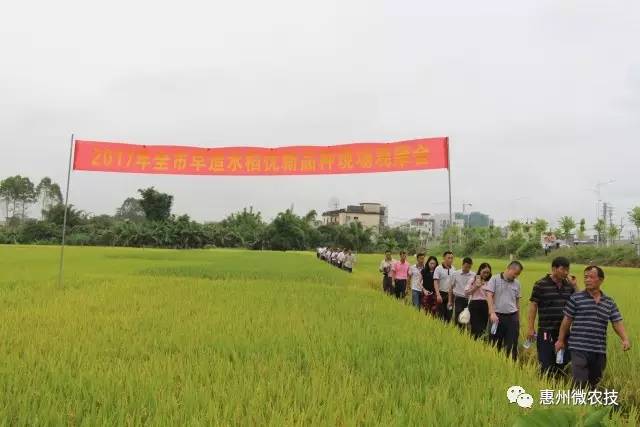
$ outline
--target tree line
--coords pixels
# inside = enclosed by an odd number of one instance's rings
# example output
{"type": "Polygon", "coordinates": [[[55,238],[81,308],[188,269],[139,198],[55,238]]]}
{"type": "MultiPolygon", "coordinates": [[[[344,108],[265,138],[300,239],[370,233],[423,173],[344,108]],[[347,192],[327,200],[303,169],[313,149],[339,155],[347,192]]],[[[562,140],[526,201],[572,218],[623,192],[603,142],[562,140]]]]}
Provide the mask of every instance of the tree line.
{"type": "MultiPolygon", "coordinates": [[[[128,197],[113,215],[91,215],[70,204],[67,211],[67,242],[72,245],[129,246],[135,247],[186,248],[222,247],[237,248],[285,250],[304,250],[320,246],[349,247],[357,251],[372,251],[377,249],[372,230],[364,228],[359,222],[346,225],[320,225],[314,210],[301,217],[288,209],[279,213],[270,223],[264,220],[260,212],[255,212],[250,208],[231,214],[221,221],[201,223],[194,221],[187,215],[176,215],[172,214],[173,196],[151,188],[139,189],[137,197],[128,197]]],[[[65,209],[60,187],[49,178],[43,178],[37,186],[28,177],[16,176],[0,180],[0,200],[5,208],[5,221],[0,230],[0,244],[58,244],[61,240],[65,209]],[[40,210],[39,218],[30,218],[26,215],[33,206],[40,210]]],[[[408,234],[389,230],[385,234],[385,243],[397,247],[407,247],[409,243],[408,234]]]]}
{"type": "MultiPolygon", "coordinates": [[[[367,252],[403,249],[413,253],[427,249],[436,253],[448,248],[451,241],[455,252],[467,255],[478,254],[499,257],[513,255],[519,258],[527,258],[543,254],[539,236],[550,232],[563,239],[575,234],[578,239],[585,239],[586,224],[584,219],[577,222],[569,216],[560,217],[557,229],[551,230],[547,220],[539,218],[527,223],[512,220],[506,228],[492,227],[449,227],[438,239],[427,242],[416,232],[397,227],[387,227],[376,233],[356,222],[345,225],[321,224],[313,210],[302,216],[296,214],[289,209],[280,212],[269,222],[251,208],[230,214],[221,221],[200,223],[193,220],[187,215],[172,214],[173,196],[150,187],[138,190],[136,197],[127,198],[113,215],[91,215],[70,204],[67,213],[67,240],[70,245],[119,246],[170,248],[200,248],[215,247],[280,250],[304,250],[319,247],[332,247],[349,248],[359,252],[367,252]]],[[[0,180],[0,202],[5,211],[5,223],[0,229],[0,244],[57,244],[61,241],[63,219],[65,211],[60,186],[46,176],[36,185],[28,178],[19,175],[0,180]],[[39,210],[38,218],[29,218],[28,214],[32,207],[39,210]]],[[[640,207],[636,207],[629,214],[630,220],[640,232],[640,207]]],[[[602,242],[606,241],[603,228],[602,242]]]]}

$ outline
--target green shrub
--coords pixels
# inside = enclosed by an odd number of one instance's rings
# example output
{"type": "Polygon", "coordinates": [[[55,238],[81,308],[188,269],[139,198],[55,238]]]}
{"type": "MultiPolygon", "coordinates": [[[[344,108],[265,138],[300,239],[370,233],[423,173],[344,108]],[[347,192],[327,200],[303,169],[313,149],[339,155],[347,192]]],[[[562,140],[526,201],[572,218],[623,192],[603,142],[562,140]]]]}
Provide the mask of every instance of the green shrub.
{"type": "Polygon", "coordinates": [[[573,262],[587,264],[591,263],[606,266],[615,266],[640,267],[640,257],[637,256],[635,245],[627,244],[629,245],[620,245],[609,247],[599,247],[588,245],[578,246],[571,248],[565,248],[553,251],[550,256],[564,256],[568,258],[573,262]]]}
{"type": "Polygon", "coordinates": [[[32,243],[37,241],[47,243],[57,242],[60,241],[61,231],[58,226],[52,223],[43,221],[28,221],[18,228],[18,237],[17,239],[19,243],[32,243]]]}
{"type": "Polygon", "coordinates": [[[528,240],[519,247],[516,252],[516,256],[521,259],[528,258],[541,254],[542,250],[541,246],[539,242],[535,240],[528,240]]]}

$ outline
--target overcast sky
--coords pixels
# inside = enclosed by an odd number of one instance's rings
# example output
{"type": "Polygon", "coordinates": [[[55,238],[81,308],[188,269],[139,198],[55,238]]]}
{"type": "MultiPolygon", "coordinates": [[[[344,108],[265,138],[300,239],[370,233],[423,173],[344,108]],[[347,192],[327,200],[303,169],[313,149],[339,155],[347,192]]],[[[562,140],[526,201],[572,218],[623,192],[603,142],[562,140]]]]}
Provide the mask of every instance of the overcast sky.
{"type": "MultiPolygon", "coordinates": [[[[614,204],[619,219],[631,206],[640,205],[640,3],[636,1],[475,1],[453,2],[419,1],[209,1],[197,2],[119,1],[100,2],[59,0],[54,2],[12,1],[3,6],[0,23],[0,178],[21,173],[36,181],[45,175],[64,183],[70,133],[80,138],[138,143],[207,146],[278,146],[294,144],[323,145],[363,141],[390,141],[432,136],[450,136],[454,209],[458,211],[465,200],[500,223],[510,218],[544,217],[553,222],[563,214],[594,221],[597,198],[592,190],[598,181],[617,180],[602,188],[602,198],[614,204]]],[[[447,212],[447,176],[445,170],[371,175],[291,177],[202,177],[154,176],[77,172],[72,175],[71,202],[90,213],[113,213],[125,198],[136,194],[136,189],[152,185],[175,196],[175,213],[186,213],[199,220],[217,220],[250,204],[269,218],[294,203],[296,213],[328,209],[329,199],[336,196],[343,205],[375,200],[388,205],[392,223],[425,212],[447,212]]]]}

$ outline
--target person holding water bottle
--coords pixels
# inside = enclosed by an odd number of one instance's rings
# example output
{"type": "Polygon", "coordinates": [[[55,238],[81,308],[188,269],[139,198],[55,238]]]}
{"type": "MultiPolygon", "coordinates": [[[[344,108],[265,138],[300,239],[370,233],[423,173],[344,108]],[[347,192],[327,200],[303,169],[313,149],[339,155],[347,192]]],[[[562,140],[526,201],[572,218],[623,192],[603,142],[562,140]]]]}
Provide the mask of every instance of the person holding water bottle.
{"type": "Polygon", "coordinates": [[[474,339],[479,339],[486,330],[489,316],[486,298],[486,294],[483,288],[486,282],[490,280],[492,276],[491,265],[485,262],[479,265],[477,273],[469,282],[465,288],[465,295],[471,299],[469,303],[469,309],[471,316],[470,322],[471,324],[471,334],[474,339]]]}
{"type": "Polygon", "coordinates": [[[576,277],[570,275],[570,260],[564,257],[556,257],[551,263],[551,273],[540,279],[534,284],[529,304],[527,342],[531,343],[535,342],[537,346],[537,353],[542,375],[548,374],[553,377],[564,376],[564,369],[570,360],[570,355],[565,353],[561,360],[555,353],[555,343],[559,336],[560,325],[564,317],[564,309],[567,302],[577,289],[576,277]],[[539,315],[537,334],[535,327],[536,314],[539,315]]]}
{"type": "Polygon", "coordinates": [[[504,272],[493,276],[484,286],[489,312],[489,319],[492,326],[489,341],[500,351],[504,348],[508,356],[511,356],[514,361],[517,359],[519,328],[519,317],[521,285],[517,279],[523,269],[523,265],[518,261],[512,261],[504,272]]]}
{"type": "Polygon", "coordinates": [[[622,316],[614,300],[602,292],[601,287],[605,277],[604,271],[599,266],[587,266],[584,271],[585,291],[575,292],[569,299],[564,309],[564,318],[561,324],[559,337],[555,344],[556,354],[562,354],[568,345],[571,354],[573,382],[578,387],[595,389],[602,377],[606,364],[607,340],[607,332],[608,322],[612,324],[614,330],[620,338],[623,351],[628,351],[631,346],[627,333],[624,326],[622,316]]]}

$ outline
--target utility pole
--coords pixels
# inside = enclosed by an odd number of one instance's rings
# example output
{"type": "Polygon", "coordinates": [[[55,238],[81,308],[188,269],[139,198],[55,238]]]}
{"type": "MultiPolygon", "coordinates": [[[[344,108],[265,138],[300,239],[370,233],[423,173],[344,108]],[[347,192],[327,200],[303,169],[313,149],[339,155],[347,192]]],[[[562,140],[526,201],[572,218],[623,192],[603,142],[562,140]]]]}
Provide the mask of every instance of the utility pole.
{"type": "Polygon", "coordinates": [[[467,203],[463,201],[462,206],[462,214],[463,224],[462,231],[461,229],[458,238],[459,236],[458,242],[459,240],[459,244],[462,244],[464,229],[468,227],[468,223],[467,218],[465,213],[466,207],[471,207],[472,205],[471,203],[467,203]]]}
{"type": "Polygon", "coordinates": [[[607,234],[607,223],[608,205],[605,201],[603,204],[602,212],[603,230],[602,232],[605,245],[606,246],[608,246],[608,239],[609,241],[607,234]]]}
{"type": "MultiPolygon", "coordinates": [[[[609,179],[611,180],[597,182],[594,188],[590,189],[597,195],[596,214],[596,222],[600,217],[600,205],[602,204],[601,191],[601,187],[609,184],[615,182],[615,179],[609,179]]],[[[597,247],[600,245],[600,233],[597,233],[596,238],[597,247]]],[[[606,229],[606,214],[604,217],[605,225],[606,229]]],[[[606,242],[606,236],[605,239],[606,242]]]]}

